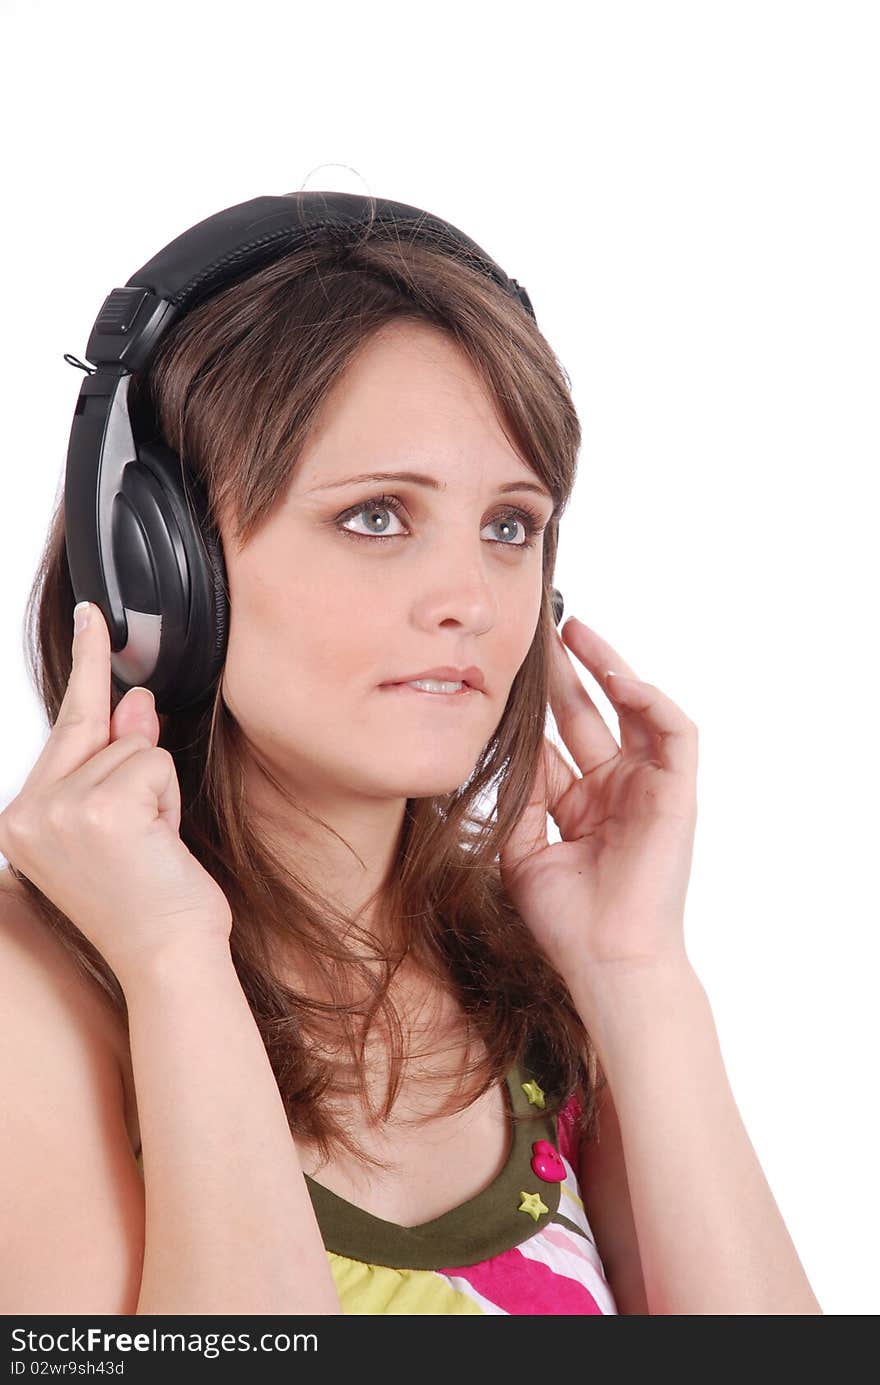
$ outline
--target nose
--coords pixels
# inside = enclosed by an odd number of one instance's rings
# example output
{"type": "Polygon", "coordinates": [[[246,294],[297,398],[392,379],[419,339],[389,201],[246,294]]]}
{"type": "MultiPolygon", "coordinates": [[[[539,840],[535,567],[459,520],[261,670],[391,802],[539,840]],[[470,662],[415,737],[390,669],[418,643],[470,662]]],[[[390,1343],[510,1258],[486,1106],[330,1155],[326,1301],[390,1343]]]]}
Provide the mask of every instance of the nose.
{"type": "Polygon", "coordinates": [[[472,632],[480,633],[491,627],[498,617],[498,600],[495,582],[489,568],[490,559],[484,549],[475,551],[472,530],[462,531],[461,541],[450,542],[447,538],[434,554],[425,557],[419,588],[422,596],[419,604],[424,618],[434,626],[455,623],[472,632]]]}

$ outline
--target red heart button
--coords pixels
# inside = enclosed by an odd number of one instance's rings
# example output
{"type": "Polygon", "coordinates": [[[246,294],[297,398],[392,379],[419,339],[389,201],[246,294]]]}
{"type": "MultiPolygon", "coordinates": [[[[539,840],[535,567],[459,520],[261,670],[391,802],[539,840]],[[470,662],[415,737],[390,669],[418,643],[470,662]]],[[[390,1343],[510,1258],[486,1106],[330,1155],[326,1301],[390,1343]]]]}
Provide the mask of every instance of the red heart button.
{"type": "Polygon", "coordinates": [[[560,1182],[565,1180],[566,1172],[562,1158],[552,1144],[546,1140],[538,1140],[532,1144],[533,1154],[530,1165],[533,1172],[544,1181],[551,1182],[560,1182]]]}

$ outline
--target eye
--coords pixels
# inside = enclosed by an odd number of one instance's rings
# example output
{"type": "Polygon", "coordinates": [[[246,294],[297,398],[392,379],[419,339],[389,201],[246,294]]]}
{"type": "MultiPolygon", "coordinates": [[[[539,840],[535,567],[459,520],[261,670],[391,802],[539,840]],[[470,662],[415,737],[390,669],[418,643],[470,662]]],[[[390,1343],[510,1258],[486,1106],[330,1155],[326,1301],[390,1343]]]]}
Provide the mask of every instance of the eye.
{"type": "MultiPolygon", "coordinates": [[[[396,496],[382,495],[365,500],[343,512],[335,521],[340,531],[354,538],[370,541],[394,539],[405,536],[398,532],[388,534],[380,532],[365,533],[346,528],[349,522],[366,514],[369,523],[384,512],[389,512],[402,519],[403,504],[396,496]]],[[[515,531],[514,526],[518,525],[524,537],[519,541],[489,540],[501,547],[526,549],[534,546],[545,525],[540,515],[528,507],[506,507],[487,523],[494,524],[504,522],[508,532],[515,531]]]]}
{"type": "Polygon", "coordinates": [[[400,519],[402,506],[395,496],[377,496],[364,501],[344,512],[337,521],[342,531],[356,538],[394,538],[402,536],[400,532],[386,534],[382,531],[370,533],[358,532],[344,527],[351,519],[358,519],[366,513],[368,522],[372,522],[377,515],[382,516],[384,512],[391,513],[400,519]]]}

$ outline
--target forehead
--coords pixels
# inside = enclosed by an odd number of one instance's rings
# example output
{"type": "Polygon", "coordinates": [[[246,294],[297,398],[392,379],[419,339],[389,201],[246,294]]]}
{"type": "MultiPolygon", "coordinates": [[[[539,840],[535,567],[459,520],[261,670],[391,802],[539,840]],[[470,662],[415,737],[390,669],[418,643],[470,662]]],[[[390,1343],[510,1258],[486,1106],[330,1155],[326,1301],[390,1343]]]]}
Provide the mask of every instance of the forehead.
{"type": "Polygon", "coordinates": [[[325,399],[300,460],[296,490],[306,490],[385,463],[443,474],[453,468],[492,476],[503,469],[505,479],[534,479],[534,474],[506,433],[495,403],[468,357],[447,334],[424,323],[401,321],[388,324],[368,340],[325,399]]]}

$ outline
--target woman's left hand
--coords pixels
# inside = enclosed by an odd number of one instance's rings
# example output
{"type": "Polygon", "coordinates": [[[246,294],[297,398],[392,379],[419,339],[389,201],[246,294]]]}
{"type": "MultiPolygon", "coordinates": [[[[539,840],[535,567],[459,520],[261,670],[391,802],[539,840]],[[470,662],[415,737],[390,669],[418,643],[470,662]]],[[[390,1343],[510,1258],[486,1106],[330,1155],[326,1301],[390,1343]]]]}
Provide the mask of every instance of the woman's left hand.
{"type": "Polygon", "coordinates": [[[500,852],[501,882],[543,951],[569,986],[587,984],[612,963],[647,965],[687,961],[683,926],[696,820],[697,728],[670,698],[652,684],[641,682],[613,648],[588,627],[571,617],[551,641],[550,705],[561,736],[581,774],[572,771],[559,749],[545,736],[528,804],[500,852]],[[570,650],[596,678],[616,710],[620,727],[620,746],[600,714],[566,652],[570,650]],[[548,843],[547,812],[558,826],[561,842],[548,843]],[[607,677],[607,669],[621,672],[634,681],[607,677]]]}

